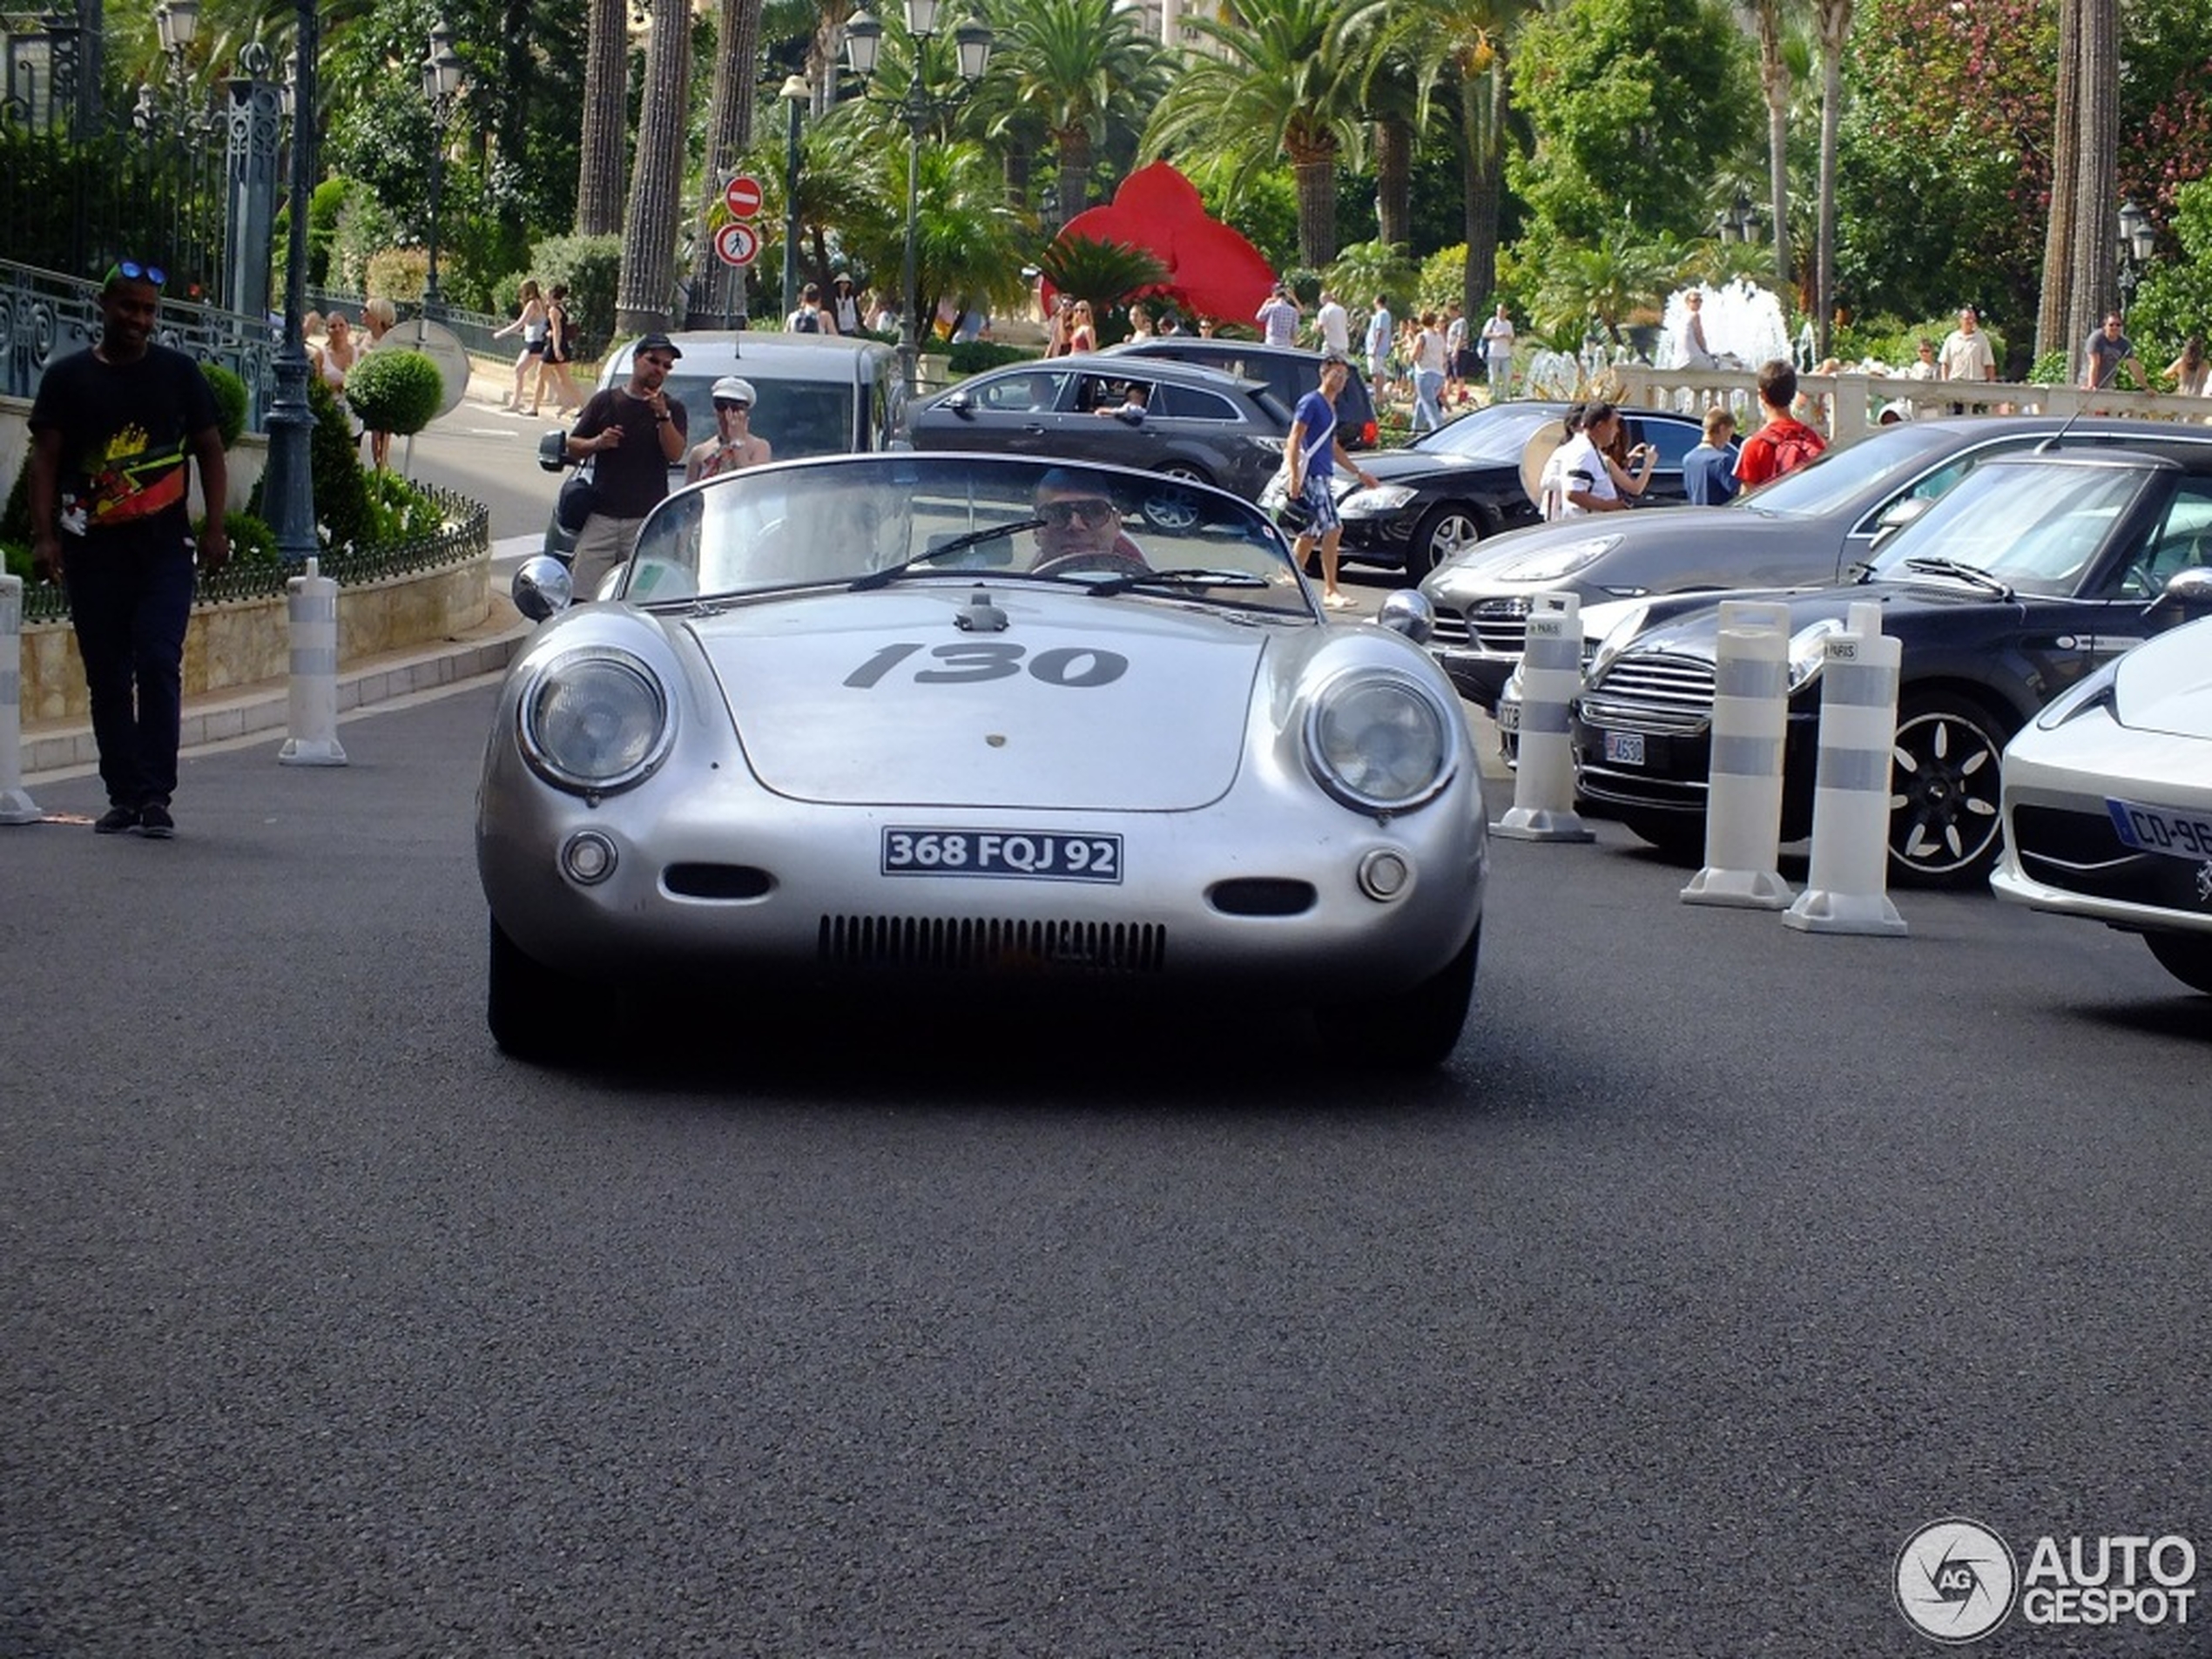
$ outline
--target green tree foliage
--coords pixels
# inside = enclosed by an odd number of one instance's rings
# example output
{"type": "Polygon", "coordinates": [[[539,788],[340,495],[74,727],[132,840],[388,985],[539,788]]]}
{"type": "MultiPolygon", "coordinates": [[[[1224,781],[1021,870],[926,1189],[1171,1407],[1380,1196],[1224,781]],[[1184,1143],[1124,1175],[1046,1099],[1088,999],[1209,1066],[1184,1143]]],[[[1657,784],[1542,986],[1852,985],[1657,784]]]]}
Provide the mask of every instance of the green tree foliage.
{"type": "Polygon", "coordinates": [[[1532,17],[1521,33],[1514,60],[1513,103],[1534,132],[1534,149],[1508,160],[1508,178],[1536,216],[1566,238],[1585,244],[1619,226],[1642,235],[1662,229],[1693,235],[1704,229],[1706,182],[1752,142],[1762,105],[1750,65],[1750,47],[1724,10],[1708,0],[1568,0],[1560,8],[1532,17]]]}
{"type": "Polygon", "coordinates": [[[443,381],[435,362],[423,353],[385,349],[365,354],[347,375],[347,399],[356,416],[367,428],[405,436],[421,432],[435,416],[443,400],[443,381]]]}
{"type": "Polygon", "coordinates": [[[1090,302],[1096,314],[1122,306],[1164,281],[1169,273],[1158,259],[1149,251],[1130,245],[1101,240],[1084,236],[1062,234],[1051,244],[1038,263],[1055,290],[1090,302]]]}
{"type": "Polygon", "coordinates": [[[245,429],[250,402],[250,394],[245,381],[233,371],[219,364],[202,363],[202,374],[208,383],[217,408],[219,430],[222,444],[226,450],[234,446],[245,429]]]}
{"type": "Polygon", "coordinates": [[[1004,11],[987,86],[998,105],[991,130],[1002,131],[1019,112],[1041,120],[1059,162],[1058,197],[1063,218],[1072,218],[1090,201],[1094,155],[1116,125],[1134,132],[1167,84],[1163,52],[1144,33],[1141,13],[1109,0],[1028,0],[1004,11]]]}
{"type": "Polygon", "coordinates": [[[2212,335],[2212,179],[2202,179],[2182,185],[2175,193],[2174,235],[2181,248],[2181,257],[2155,263],[2135,295],[2128,327],[2148,368],[2162,371],[2174,359],[2188,334],[2212,335]]]}

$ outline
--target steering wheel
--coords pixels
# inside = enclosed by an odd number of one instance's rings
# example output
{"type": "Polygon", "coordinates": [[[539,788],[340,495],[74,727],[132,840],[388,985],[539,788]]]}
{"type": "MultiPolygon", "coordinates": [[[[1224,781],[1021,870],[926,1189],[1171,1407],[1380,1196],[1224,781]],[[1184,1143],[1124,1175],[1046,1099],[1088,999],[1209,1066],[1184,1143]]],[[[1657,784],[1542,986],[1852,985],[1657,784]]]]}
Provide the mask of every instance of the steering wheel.
{"type": "Polygon", "coordinates": [[[1085,550],[1058,555],[1031,565],[1029,574],[1040,576],[1055,576],[1080,571],[1104,576],[1150,575],[1152,568],[1133,547],[1119,543],[1104,551],[1085,550]]]}

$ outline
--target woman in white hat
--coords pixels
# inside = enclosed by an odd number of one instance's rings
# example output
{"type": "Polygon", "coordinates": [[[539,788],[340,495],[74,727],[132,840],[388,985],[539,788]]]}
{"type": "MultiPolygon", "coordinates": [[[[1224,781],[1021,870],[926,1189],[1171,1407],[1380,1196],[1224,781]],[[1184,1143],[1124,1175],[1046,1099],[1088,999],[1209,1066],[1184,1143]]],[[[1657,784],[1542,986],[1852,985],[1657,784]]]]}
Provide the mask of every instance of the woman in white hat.
{"type": "Polygon", "coordinates": [[[711,389],[717,429],[714,436],[691,448],[687,457],[685,480],[687,483],[764,463],[772,459],[770,443],[750,431],[750,413],[756,396],[751,382],[733,375],[717,379],[711,389]]]}

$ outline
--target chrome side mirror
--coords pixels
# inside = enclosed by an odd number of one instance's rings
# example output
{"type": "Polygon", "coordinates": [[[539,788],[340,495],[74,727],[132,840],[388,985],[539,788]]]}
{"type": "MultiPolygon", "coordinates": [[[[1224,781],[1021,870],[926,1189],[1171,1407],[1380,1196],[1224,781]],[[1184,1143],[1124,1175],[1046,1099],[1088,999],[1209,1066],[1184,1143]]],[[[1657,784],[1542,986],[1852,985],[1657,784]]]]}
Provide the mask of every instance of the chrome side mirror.
{"type": "Polygon", "coordinates": [[[1436,619],[1434,607],[1427,597],[1418,590],[1402,589],[1392,593],[1382,604],[1376,619],[1378,625],[1399,633],[1416,645],[1426,645],[1433,636],[1436,619]]]}
{"type": "Polygon", "coordinates": [[[570,569],[551,556],[541,555],[526,559],[515,573],[510,591],[516,610],[533,622],[541,622],[570,607],[575,597],[570,569]]]}
{"type": "Polygon", "coordinates": [[[1905,496],[1893,502],[1876,520],[1876,531],[1870,546],[1878,548],[1900,530],[1925,515],[1932,506],[1936,498],[1932,496],[1905,496]]]}
{"type": "Polygon", "coordinates": [[[2168,580],[2164,590],[2164,596],[2186,607],[2195,608],[2212,605],[2212,568],[2195,566],[2180,571],[2168,580]]]}

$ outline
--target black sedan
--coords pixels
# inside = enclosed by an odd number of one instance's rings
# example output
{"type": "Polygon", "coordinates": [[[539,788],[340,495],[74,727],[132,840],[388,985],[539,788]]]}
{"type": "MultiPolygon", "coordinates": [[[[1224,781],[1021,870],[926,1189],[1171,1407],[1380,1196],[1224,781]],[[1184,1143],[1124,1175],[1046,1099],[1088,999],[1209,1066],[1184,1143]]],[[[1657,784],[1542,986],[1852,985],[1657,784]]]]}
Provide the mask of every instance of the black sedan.
{"type": "MultiPolygon", "coordinates": [[[[2135,643],[2209,610],[2202,579],[2174,580],[2212,563],[2212,446],[2148,428],[2132,448],[2095,445],[1999,456],[1983,463],[1878,551],[1863,581],[1807,592],[1737,596],[1778,599],[1789,607],[1791,690],[1785,752],[1782,836],[1796,840],[1811,832],[1824,641],[1841,628],[1853,603],[1879,603],[1885,631],[1904,645],[1888,846],[1892,880],[1920,885],[1973,886],[1986,880],[2000,843],[2000,759],[2008,738],[2061,691],[2135,643]]],[[[1688,852],[1703,842],[1719,605],[1688,596],[1653,602],[1649,624],[1616,647],[1617,633],[1594,660],[1571,721],[1579,790],[1649,840],[1688,852]]]]}
{"type": "MultiPolygon", "coordinates": [[[[1294,410],[1298,401],[1318,386],[1321,357],[1318,352],[1219,337],[1177,334],[1150,336],[1105,347],[1104,356],[1132,355],[1191,363],[1265,383],[1285,406],[1294,410]]],[[[1372,397],[1360,368],[1353,364],[1335,406],[1345,448],[1354,451],[1373,448],[1379,441],[1379,424],[1372,397]]]]}
{"type": "Polygon", "coordinates": [[[1122,465],[1224,489],[1253,501],[1280,465],[1291,413],[1264,384],[1177,362],[1085,354],[1015,365],[979,374],[913,408],[909,433],[915,448],[1023,455],[1122,465]]]}
{"type": "MultiPolygon", "coordinates": [[[[1915,515],[1983,460],[2033,447],[2067,426],[2059,417],[1980,417],[1913,421],[1885,428],[1722,508],[1683,508],[1668,513],[1587,518],[1520,531],[1464,554],[1421,583],[1438,616],[1430,646],[1464,696],[1492,712],[1523,650],[1529,604],[1539,593],[1574,592],[1585,610],[1612,601],[1742,588],[1821,585],[1849,580],[1885,531],[1915,515]]],[[[2145,430],[2186,437],[2191,428],[2101,420],[2075,425],[2067,441],[2124,442],[2145,430]]]]}
{"type": "MultiPolygon", "coordinates": [[[[1541,521],[1523,480],[1522,460],[1531,441],[1569,407],[1562,402],[1534,401],[1495,404],[1465,415],[1398,448],[1362,458],[1377,485],[1347,489],[1339,498],[1344,557],[1400,569],[1413,581],[1425,577],[1486,538],[1541,521]]],[[[1662,411],[1629,408],[1622,411],[1626,443],[1656,445],[1659,457],[1640,506],[1683,502],[1682,460],[1703,438],[1698,418],[1662,411]]]]}

